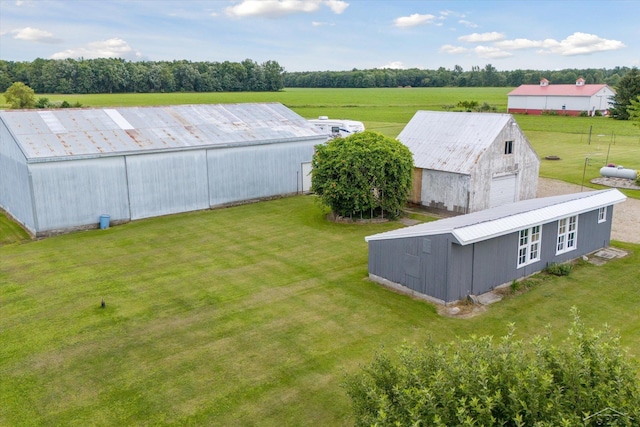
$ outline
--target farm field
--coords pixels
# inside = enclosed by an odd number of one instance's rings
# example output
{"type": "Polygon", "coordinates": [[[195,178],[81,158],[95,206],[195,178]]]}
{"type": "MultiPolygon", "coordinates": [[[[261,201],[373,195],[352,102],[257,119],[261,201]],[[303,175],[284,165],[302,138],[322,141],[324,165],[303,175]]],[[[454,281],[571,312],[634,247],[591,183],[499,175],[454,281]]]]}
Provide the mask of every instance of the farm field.
{"type": "Polygon", "coordinates": [[[558,341],[564,337],[571,321],[570,307],[577,306],[586,325],[599,328],[606,323],[621,333],[622,343],[634,357],[640,357],[640,316],[636,308],[640,302],[640,245],[616,244],[632,254],[599,267],[581,262],[568,277],[536,276],[537,286],[520,296],[507,298],[476,317],[462,319],[439,316],[435,306],[394,293],[367,281],[367,254],[364,236],[400,226],[396,223],[357,225],[326,222],[326,211],[310,196],[298,196],[248,205],[141,220],[104,230],[93,230],[0,247],[0,425],[34,426],[75,425],[305,425],[311,421],[318,425],[351,425],[349,401],[340,384],[346,374],[369,362],[376,350],[394,348],[405,342],[443,342],[472,334],[502,336],[513,321],[521,338],[543,333],[548,324],[558,341]],[[99,308],[103,297],[107,307],[99,308]]]}
{"type": "MultiPolygon", "coordinates": [[[[103,107],[211,103],[281,102],[305,118],[315,118],[321,115],[362,121],[368,129],[377,131],[391,137],[397,136],[417,110],[442,110],[451,108],[461,101],[476,101],[480,104],[487,103],[495,107],[498,112],[506,112],[508,94],[513,88],[408,88],[366,89],[311,89],[289,88],[279,92],[253,93],[179,93],[157,94],[44,95],[52,101],[78,102],[85,106],[103,107]]],[[[514,115],[516,119],[542,160],[540,176],[554,178],[577,184],[584,183],[586,187],[603,188],[588,182],[600,176],[599,171],[607,162],[633,169],[640,170],[640,128],[627,121],[618,121],[603,117],[577,117],[514,115]],[[545,156],[559,156],[561,161],[545,161],[545,156]]],[[[623,191],[627,196],[640,199],[640,191],[623,191]]]]}
{"type": "MultiPolygon", "coordinates": [[[[521,295],[506,298],[473,318],[452,318],[439,315],[436,306],[391,292],[367,280],[367,246],[363,237],[401,226],[397,223],[352,225],[329,223],[314,196],[298,196],[228,208],[195,212],[136,221],[105,230],[93,230],[31,241],[19,227],[0,215],[0,426],[214,425],[218,426],[351,425],[349,401],[341,385],[345,375],[370,362],[376,350],[391,350],[405,342],[444,342],[473,334],[500,337],[515,322],[516,335],[524,339],[544,332],[548,324],[556,341],[563,339],[571,321],[570,307],[577,306],[586,325],[599,329],[606,323],[620,333],[622,343],[636,359],[640,359],[640,245],[613,242],[630,254],[598,267],[581,261],[568,277],[538,275],[529,280],[537,285],[521,295]]],[[[508,88],[436,89],[290,89],[277,93],[155,94],[65,96],[47,95],[51,100],[67,100],[89,106],[142,105],[280,101],[307,119],[322,115],[360,120],[370,129],[395,137],[418,109],[440,110],[461,100],[488,102],[504,113],[508,88]]],[[[640,130],[629,123],[609,119],[520,115],[515,117],[541,158],[557,154],[561,161],[542,161],[541,175],[579,184],[596,176],[605,160],[640,170],[640,130]]],[[[639,198],[638,192],[625,191],[628,196],[639,198]]]]}

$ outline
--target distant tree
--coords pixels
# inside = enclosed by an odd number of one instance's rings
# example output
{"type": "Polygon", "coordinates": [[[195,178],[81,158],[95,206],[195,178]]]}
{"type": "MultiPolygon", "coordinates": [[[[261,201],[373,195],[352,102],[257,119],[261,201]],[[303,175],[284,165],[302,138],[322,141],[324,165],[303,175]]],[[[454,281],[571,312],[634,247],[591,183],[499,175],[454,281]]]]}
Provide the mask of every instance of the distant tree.
{"type": "Polygon", "coordinates": [[[640,94],[640,73],[637,68],[634,67],[626,74],[620,80],[616,88],[616,93],[611,100],[612,107],[610,110],[611,117],[621,120],[629,120],[629,114],[627,110],[631,104],[631,101],[636,99],[640,94]]]}
{"type": "Polygon", "coordinates": [[[336,138],[323,145],[318,145],[312,161],[312,189],[329,208],[336,214],[343,217],[356,216],[368,217],[383,214],[390,217],[397,217],[406,203],[412,182],[413,164],[412,154],[406,146],[396,140],[372,131],[366,131],[343,138],[336,138]]]}
{"type": "Polygon", "coordinates": [[[565,340],[559,345],[555,345],[550,332],[545,336],[535,336],[528,344],[516,339],[512,325],[508,334],[496,342],[489,336],[463,339],[444,345],[429,343],[422,347],[405,345],[399,351],[399,358],[392,358],[383,353],[376,355],[373,362],[345,380],[344,385],[353,405],[356,426],[600,426],[638,426],[640,422],[640,389],[636,364],[621,347],[619,337],[607,328],[602,331],[587,330],[574,307],[574,321],[565,340]]]}
{"type": "Polygon", "coordinates": [[[34,90],[27,86],[21,82],[14,82],[4,93],[5,101],[10,104],[11,108],[16,109],[22,109],[35,108],[35,102],[36,102],[34,90]]]}
{"type": "Polygon", "coordinates": [[[627,109],[627,111],[629,115],[629,120],[633,121],[633,124],[640,127],[640,95],[634,100],[630,100],[630,105],[627,109]]]}

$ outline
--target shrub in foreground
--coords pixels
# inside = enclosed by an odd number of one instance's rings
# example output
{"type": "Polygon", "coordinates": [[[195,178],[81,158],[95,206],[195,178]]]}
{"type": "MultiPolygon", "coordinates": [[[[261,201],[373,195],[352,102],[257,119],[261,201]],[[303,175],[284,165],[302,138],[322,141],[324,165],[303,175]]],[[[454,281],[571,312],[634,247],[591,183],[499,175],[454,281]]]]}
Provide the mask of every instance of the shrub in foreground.
{"type": "Polygon", "coordinates": [[[356,374],[346,378],[344,385],[352,403],[357,426],[394,426],[398,425],[463,426],[635,426],[640,425],[640,390],[637,367],[621,348],[618,336],[607,328],[597,331],[584,327],[574,307],[574,319],[567,338],[559,345],[554,345],[549,332],[526,343],[515,338],[513,325],[508,334],[495,343],[491,336],[473,337],[444,345],[429,343],[425,346],[405,345],[399,349],[397,360],[384,353],[377,354],[372,363],[356,374]]]}

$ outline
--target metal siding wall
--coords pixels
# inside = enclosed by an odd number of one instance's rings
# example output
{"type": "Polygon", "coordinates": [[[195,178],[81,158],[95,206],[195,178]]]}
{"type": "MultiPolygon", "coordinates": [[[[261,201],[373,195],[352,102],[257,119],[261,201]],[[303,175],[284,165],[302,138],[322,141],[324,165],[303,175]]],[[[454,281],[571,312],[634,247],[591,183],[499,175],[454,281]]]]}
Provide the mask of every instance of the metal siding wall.
{"type": "Polygon", "coordinates": [[[126,157],[126,163],[129,188],[129,196],[131,211],[131,219],[137,219],[209,208],[208,194],[206,150],[192,150],[190,151],[147,154],[126,157]]]}
{"type": "Polygon", "coordinates": [[[30,165],[38,223],[38,232],[51,231],[98,224],[100,214],[109,214],[112,220],[125,220],[129,219],[124,161],[122,157],[53,162],[37,163],[30,165]]]}
{"type": "Polygon", "coordinates": [[[473,261],[473,245],[462,246],[455,243],[451,245],[451,256],[449,260],[449,266],[448,291],[447,298],[442,298],[447,302],[455,301],[465,298],[470,294],[476,294],[476,292],[472,287],[473,261]]]}
{"type": "Polygon", "coordinates": [[[421,198],[421,204],[429,207],[461,213],[467,213],[467,206],[469,195],[469,176],[447,172],[424,169],[422,171],[421,198]]]}
{"type": "Polygon", "coordinates": [[[29,181],[29,172],[25,156],[18,147],[13,137],[4,124],[0,119],[0,207],[10,213],[16,220],[22,224],[33,233],[36,233],[36,228],[29,181]]]}
{"type": "Polygon", "coordinates": [[[543,225],[543,246],[542,259],[544,262],[541,269],[545,268],[548,264],[565,262],[582,256],[602,248],[608,246],[610,241],[611,223],[613,206],[607,206],[607,221],[599,224],[597,220],[598,212],[597,210],[592,211],[581,214],[578,218],[578,233],[576,249],[571,251],[556,255],[557,233],[558,221],[543,225]]]}
{"type": "Polygon", "coordinates": [[[379,240],[368,242],[369,252],[368,258],[369,272],[376,275],[396,283],[404,284],[404,275],[403,260],[405,239],[395,239],[391,240],[379,240]]]}
{"type": "MultiPolygon", "coordinates": [[[[442,300],[447,301],[448,291],[447,287],[449,267],[449,249],[450,243],[447,235],[440,235],[436,236],[429,236],[428,239],[431,240],[431,249],[430,253],[421,253],[422,267],[422,287],[419,291],[425,294],[442,300]]],[[[417,238],[416,239],[422,240],[425,238],[417,238]]]]}
{"type": "MultiPolygon", "coordinates": [[[[475,243],[473,269],[473,290],[474,294],[479,295],[489,291],[499,285],[512,281],[512,280],[532,273],[539,266],[540,262],[518,269],[517,264],[518,240],[518,232],[488,240],[475,243]]],[[[543,230],[543,240],[545,238],[543,230]]]]}
{"type": "Polygon", "coordinates": [[[447,259],[449,243],[446,236],[429,236],[431,249],[429,254],[424,251],[423,241],[425,237],[404,238],[374,241],[369,242],[369,273],[373,274],[423,294],[440,299],[446,300],[448,292],[447,287],[447,259]],[[405,256],[418,257],[419,278],[407,274],[405,256]]]}
{"type": "Polygon", "coordinates": [[[301,164],[311,161],[315,144],[314,140],[295,143],[271,144],[264,145],[207,150],[208,174],[210,186],[209,202],[211,206],[221,205],[234,202],[294,193],[302,190],[301,164]]]}

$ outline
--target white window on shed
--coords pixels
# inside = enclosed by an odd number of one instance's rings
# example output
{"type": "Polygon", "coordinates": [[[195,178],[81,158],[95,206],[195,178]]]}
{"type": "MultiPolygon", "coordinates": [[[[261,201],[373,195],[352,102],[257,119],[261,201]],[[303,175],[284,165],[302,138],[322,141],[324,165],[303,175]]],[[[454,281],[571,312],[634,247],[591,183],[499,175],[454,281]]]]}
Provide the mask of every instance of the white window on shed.
{"type": "Polygon", "coordinates": [[[577,216],[572,216],[566,218],[560,219],[558,223],[558,232],[556,254],[564,253],[576,249],[577,245],[577,216]]]}
{"type": "Polygon", "coordinates": [[[606,222],[607,211],[607,207],[606,206],[604,207],[599,208],[598,213],[598,223],[601,223],[606,222]]]}
{"type": "Polygon", "coordinates": [[[541,226],[539,225],[522,230],[519,231],[518,258],[517,267],[519,268],[532,263],[539,261],[541,257],[540,251],[541,233],[541,226]]]}

